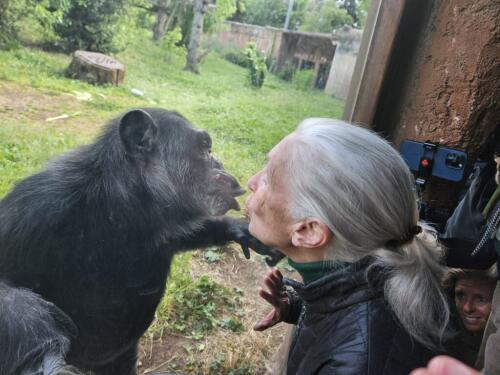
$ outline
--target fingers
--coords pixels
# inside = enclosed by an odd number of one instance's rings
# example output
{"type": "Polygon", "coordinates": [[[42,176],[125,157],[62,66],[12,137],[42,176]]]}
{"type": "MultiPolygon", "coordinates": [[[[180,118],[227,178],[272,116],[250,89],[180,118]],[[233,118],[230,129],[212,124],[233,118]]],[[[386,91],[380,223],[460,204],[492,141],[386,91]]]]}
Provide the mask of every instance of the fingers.
{"type": "Polygon", "coordinates": [[[275,311],[274,309],[273,311],[269,312],[265,317],[254,325],[253,329],[256,331],[263,331],[275,325],[276,325],[277,321],[275,311]]]}
{"type": "Polygon", "coordinates": [[[281,296],[270,293],[262,289],[260,289],[259,292],[259,296],[265,300],[270,304],[276,308],[279,308],[280,306],[280,300],[281,296]]]}
{"type": "Polygon", "coordinates": [[[418,369],[413,371],[410,375],[479,375],[479,372],[454,359],[450,357],[444,356],[437,356],[430,361],[426,369],[418,369]]]}
{"type": "Polygon", "coordinates": [[[282,283],[283,277],[282,273],[276,268],[271,268],[273,269],[268,270],[265,275],[264,280],[268,279],[272,281],[274,283],[282,283]]]}

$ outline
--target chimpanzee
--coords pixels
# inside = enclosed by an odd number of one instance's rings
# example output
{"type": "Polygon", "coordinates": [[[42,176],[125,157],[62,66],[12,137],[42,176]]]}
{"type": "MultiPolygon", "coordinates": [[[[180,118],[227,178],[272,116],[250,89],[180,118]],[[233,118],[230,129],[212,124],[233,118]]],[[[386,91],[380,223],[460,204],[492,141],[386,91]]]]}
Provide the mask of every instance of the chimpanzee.
{"type": "Polygon", "coordinates": [[[71,338],[76,337],[76,328],[71,320],[59,308],[27,289],[12,287],[0,281],[0,343],[1,348],[0,359],[0,374],[33,375],[84,375],[72,366],[68,366],[65,361],[65,356],[69,349],[71,338]]]}
{"type": "MultiPolygon", "coordinates": [[[[153,320],[155,310],[164,292],[166,278],[174,252],[235,241],[241,244],[247,256],[248,247],[267,255],[270,264],[280,259],[279,253],[262,245],[248,233],[247,223],[223,215],[227,210],[239,208],[235,197],[242,194],[243,190],[238,183],[211,154],[211,139],[207,132],[195,129],[181,114],[160,109],[137,109],[128,112],[109,123],[95,143],[75,149],[52,162],[42,171],[23,180],[0,202],[0,278],[17,287],[30,288],[34,293],[23,295],[36,306],[42,303],[37,294],[50,303],[43,308],[61,310],[62,316],[67,315],[77,328],[73,334],[67,323],[60,328],[53,326],[53,330],[73,338],[65,361],[82,370],[104,375],[123,375],[136,374],[136,356],[139,339],[153,320]]],[[[15,361],[14,354],[0,353],[0,361],[15,361]]],[[[6,303],[6,298],[0,298],[0,303],[6,303]]]]}

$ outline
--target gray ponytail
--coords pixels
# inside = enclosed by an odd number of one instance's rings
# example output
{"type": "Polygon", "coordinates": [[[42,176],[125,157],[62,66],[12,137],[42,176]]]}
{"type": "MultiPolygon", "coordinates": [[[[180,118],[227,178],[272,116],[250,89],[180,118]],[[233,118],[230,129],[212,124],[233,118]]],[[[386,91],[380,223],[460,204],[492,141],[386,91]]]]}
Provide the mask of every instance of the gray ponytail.
{"type": "MultiPolygon", "coordinates": [[[[426,227],[422,234],[417,235],[409,242],[393,249],[379,249],[374,251],[375,261],[370,267],[380,266],[389,269],[389,275],[384,285],[384,296],[401,323],[414,338],[425,345],[432,348],[439,348],[446,337],[448,325],[450,318],[450,313],[446,296],[440,285],[440,280],[444,273],[445,269],[440,263],[443,254],[437,242],[435,233],[430,229],[426,227]]],[[[419,224],[425,227],[423,223],[419,224]]]]}
{"type": "Polygon", "coordinates": [[[414,338],[429,347],[438,347],[446,330],[450,314],[446,297],[440,286],[440,281],[444,271],[439,262],[443,254],[431,229],[422,223],[423,232],[416,236],[412,232],[417,225],[418,215],[413,176],[396,150],[387,142],[371,131],[336,120],[308,119],[301,123],[292,137],[293,143],[288,147],[285,165],[292,201],[289,214],[297,221],[311,216],[318,218],[331,229],[334,239],[329,258],[335,261],[354,262],[370,254],[375,260],[371,267],[382,267],[388,275],[384,285],[384,295],[400,322],[414,338]]]}

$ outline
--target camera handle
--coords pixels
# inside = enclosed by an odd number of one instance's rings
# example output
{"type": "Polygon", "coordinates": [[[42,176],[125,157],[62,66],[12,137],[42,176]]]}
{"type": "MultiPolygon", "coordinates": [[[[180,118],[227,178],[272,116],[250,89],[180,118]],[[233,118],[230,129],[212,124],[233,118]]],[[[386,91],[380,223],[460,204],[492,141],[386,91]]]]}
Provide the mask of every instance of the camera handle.
{"type": "Polygon", "coordinates": [[[419,167],[416,174],[416,181],[417,191],[419,194],[424,191],[424,190],[429,178],[432,176],[432,172],[434,157],[439,145],[438,143],[433,143],[427,140],[422,146],[424,150],[423,154],[419,162],[419,167]]]}
{"type": "Polygon", "coordinates": [[[416,178],[415,183],[419,209],[420,217],[425,218],[428,216],[428,212],[429,208],[427,203],[422,200],[422,193],[425,189],[427,183],[429,179],[432,175],[432,171],[434,159],[435,154],[438,148],[439,144],[426,141],[423,145],[423,153],[419,161],[419,166],[415,176],[416,178]]]}

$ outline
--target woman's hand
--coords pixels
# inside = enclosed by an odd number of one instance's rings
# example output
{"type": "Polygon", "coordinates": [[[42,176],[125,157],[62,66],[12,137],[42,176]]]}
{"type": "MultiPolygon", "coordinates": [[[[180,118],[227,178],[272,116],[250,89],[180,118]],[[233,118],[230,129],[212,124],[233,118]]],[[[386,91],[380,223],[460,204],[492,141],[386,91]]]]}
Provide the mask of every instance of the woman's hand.
{"type": "Polygon", "coordinates": [[[419,369],[412,371],[410,375],[480,375],[479,372],[469,367],[455,359],[445,356],[439,356],[434,358],[433,358],[425,369],[419,369]]]}
{"type": "Polygon", "coordinates": [[[283,277],[281,273],[278,269],[270,269],[267,273],[264,279],[264,283],[268,290],[262,289],[259,290],[259,295],[275,308],[254,326],[254,331],[263,331],[273,326],[282,321],[283,321],[289,310],[290,306],[290,301],[283,282],[283,277]]]}

